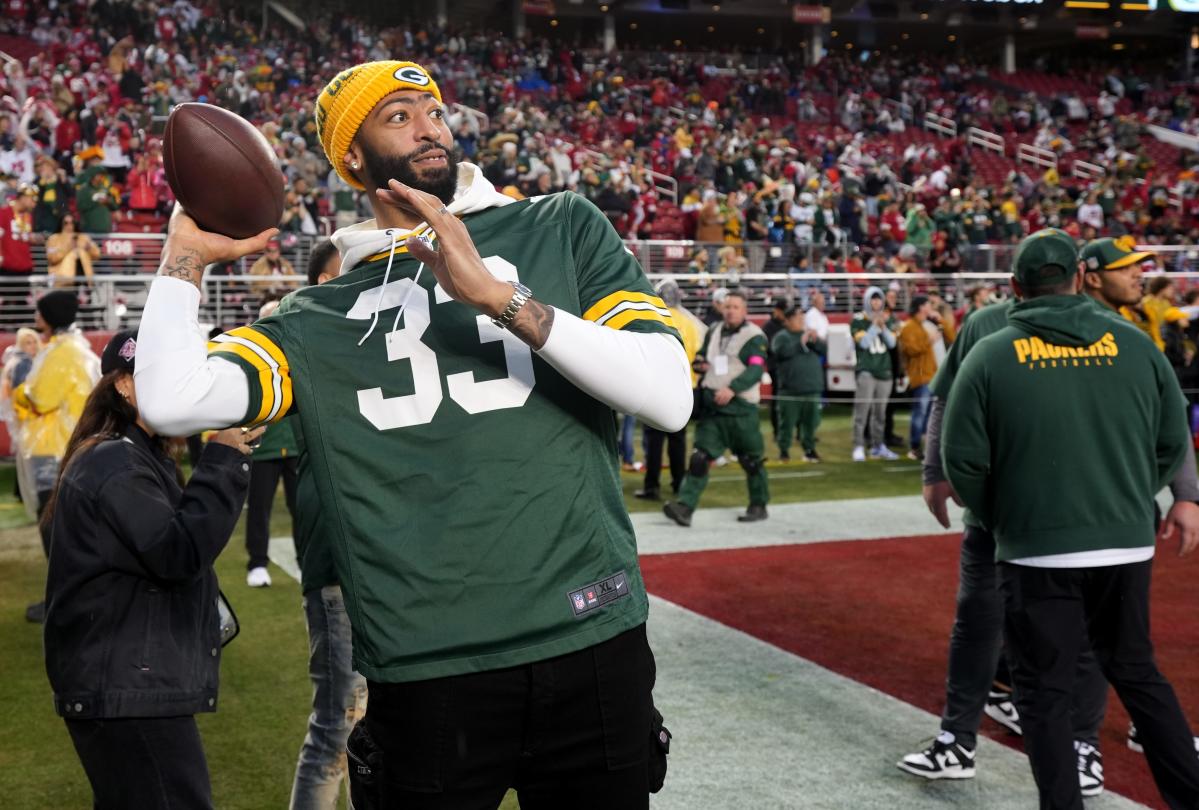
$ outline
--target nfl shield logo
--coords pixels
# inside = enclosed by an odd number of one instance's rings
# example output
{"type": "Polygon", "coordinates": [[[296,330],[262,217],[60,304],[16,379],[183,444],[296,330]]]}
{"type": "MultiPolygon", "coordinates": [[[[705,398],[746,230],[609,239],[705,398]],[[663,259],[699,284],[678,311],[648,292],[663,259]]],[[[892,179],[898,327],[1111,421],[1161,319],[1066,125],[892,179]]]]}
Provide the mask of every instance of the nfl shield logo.
{"type": "Polygon", "coordinates": [[[579,610],[584,610],[586,606],[585,601],[581,593],[572,594],[572,598],[576,609],[579,610]]]}

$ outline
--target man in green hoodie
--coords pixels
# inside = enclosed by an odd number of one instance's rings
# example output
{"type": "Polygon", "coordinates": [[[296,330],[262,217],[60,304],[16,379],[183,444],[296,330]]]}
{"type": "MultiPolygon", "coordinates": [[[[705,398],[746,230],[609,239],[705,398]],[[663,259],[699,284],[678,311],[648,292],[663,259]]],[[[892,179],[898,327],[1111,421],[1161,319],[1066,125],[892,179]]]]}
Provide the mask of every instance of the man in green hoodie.
{"type": "Polygon", "coordinates": [[[1083,624],[1100,665],[1136,723],[1160,792],[1171,807],[1199,807],[1199,765],[1189,728],[1170,684],[1156,668],[1149,636],[1148,592],[1154,545],[1153,495],[1172,477],[1190,446],[1183,398],[1170,367],[1144,335],[1078,296],[1084,274],[1075,254],[1048,233],[1023,242],[1014,262],[1013,287],[1025,300],[1012,308],[1008,326],[979,343],[962,365],[946,406],[942,450],[946,476],[961,500],[994,535],[1005,606],[1005,625],[1017,703],[1042,808],[1083,808],[1069,710],[1077,660],[1085,641],[1077,629],[1083,624]]]}
{"type": "MultiPolygon", "coordinates": [[[[1011,681],[1001,650],[1002,634],[1002,597],[998,590],[994,539],[969,510],[964,513],[956,612],[949,644],[945,704],[938,735],[926,749],[907,755],[897,764],[903,771],[929,779],[973,777],[977,732],[984,713],[1018,735],[1021,729],[1010,691],[995,688],[1011,681]]],[[[981,309],[960,331],[932,384],[935,397],[929,422],[928,447],[923,470],[924,497],[932,513],[947,530],[950,524],[946,503],[953,494],[941,468],[940,439],[944,405],[965,355],[985,337],[1005,327],[1014,299],[981,309]]],[[[1105,712],[1108,684],[1090,650],[1080,656],[1074,684],[1072,723],[1077,746],[1080,783],[1084,797],[1098,795],[1103,791],[1103,773],[1098,734],[1105,712]]],[[[1088,243],[1079,257],[1084,266],[1083,293],[1117,317],[1119,307],[1140,301],[1142,294],[1140,265],[1112,252],[1109,239],[1088,243]]],[[[1199,487],[1194,454],[1187,454],[1169,486],[1175,500],[1163,521],[1159,537],[1162,541],[1178,536],[1180,554],[1189,553],[1199,541],[1199,487]]],[[[1064,231],[1053,232],[1069,248],[1075,241],[1064,231]]],[[[1042,238],[1040,232],[1027,238],[1042,238]]]]}

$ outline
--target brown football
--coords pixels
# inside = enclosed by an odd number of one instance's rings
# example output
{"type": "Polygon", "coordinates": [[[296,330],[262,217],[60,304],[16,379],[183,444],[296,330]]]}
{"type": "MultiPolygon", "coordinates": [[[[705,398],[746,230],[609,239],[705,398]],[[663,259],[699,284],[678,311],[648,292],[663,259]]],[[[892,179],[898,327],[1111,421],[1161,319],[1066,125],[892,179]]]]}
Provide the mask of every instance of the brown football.
{"type": "Polygon", "coordinates": [[[183,208],[203,229],[236,238],[246,238],[278,225],[282,215],[285,197],[284,180],[273,151],[263,135],[243,118],[222,108],[202,103],[184,103],[175,108],[167,121],[163,138],[164,171],[170,187],[183,208]]]}

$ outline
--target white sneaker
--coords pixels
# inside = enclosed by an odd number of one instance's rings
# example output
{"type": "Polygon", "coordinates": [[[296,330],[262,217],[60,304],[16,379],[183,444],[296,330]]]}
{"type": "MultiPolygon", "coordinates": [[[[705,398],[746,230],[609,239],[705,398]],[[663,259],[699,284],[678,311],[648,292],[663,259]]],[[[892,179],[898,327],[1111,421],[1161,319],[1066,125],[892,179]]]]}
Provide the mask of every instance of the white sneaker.
{"type": "Polygon", "coordinates": [[[876,445],[870,452],[871,459],[872,458],[889,461],[897,460],[900,457],[884,445],[876,445]]]}
{"type": "Polygon", "coordinates": [[[1019,715],[1011,698],[1011,693],[1002,691],[990,690],[984,712],[989,717],[1016,735],[1022,735],[1022,728],[1020,724],[1019,715]]]}
{"type": "Polygon", "coordinates": [[[866,459],[864,447],[860,446],[853,448],[852,461],[857,462],[864,462],[866,459]]]}
{"type": "Polygon", "coordinates": [[[250,570],[247,575],[247,586],[254,588],[267,587],[271,586],[272,582],[268,569],[265,567],[257,567],[250,570]]]}
{"type": "Polygon", "coordinates": [[[943,731],[932,741],[930,746],[922,751],[905,756],[897,765],[903,771],[929,780],[950,779],[967,779],[975,777],[974,751],[965,748],[956,742],[953,733],[943,731]]]}
{"type": "Polygon", "coordinates": [[[1104,778],[1102,756],[1098,750],[1086,742],[1075,740],[1074,745],[1077,757],[1077,764],[1081,794],[1085,797],[1093,797],[1101,795],[1104,790],[1104,778]]]}

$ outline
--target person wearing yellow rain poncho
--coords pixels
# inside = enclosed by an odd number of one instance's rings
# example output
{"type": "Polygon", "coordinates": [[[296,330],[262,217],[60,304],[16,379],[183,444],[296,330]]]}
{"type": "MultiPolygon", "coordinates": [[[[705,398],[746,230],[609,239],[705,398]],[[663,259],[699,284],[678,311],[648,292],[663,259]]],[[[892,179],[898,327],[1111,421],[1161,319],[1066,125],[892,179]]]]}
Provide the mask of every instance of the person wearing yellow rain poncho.
{"type": "MultiPolygon", "coordinates": [[[[61,290],[47,293],[37,301],[35,324],[47,341],[39,352],[25,381],[14,390],[12,399],[16,417],[17,430],[15,438],[18,479],[27,510],[39,516],[57,480],[58,465],[87,398],[100,376],[100,361],[75,325],[78,303],[75,292],[61,290]]],[[[40,623],[44,616],[44,605],[38,602],[27,609],[27,620],[40,623]]],[[[49,556],[48,531],[42,530],[42,541],[45,552],[49,556]]]]}

